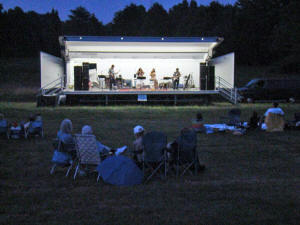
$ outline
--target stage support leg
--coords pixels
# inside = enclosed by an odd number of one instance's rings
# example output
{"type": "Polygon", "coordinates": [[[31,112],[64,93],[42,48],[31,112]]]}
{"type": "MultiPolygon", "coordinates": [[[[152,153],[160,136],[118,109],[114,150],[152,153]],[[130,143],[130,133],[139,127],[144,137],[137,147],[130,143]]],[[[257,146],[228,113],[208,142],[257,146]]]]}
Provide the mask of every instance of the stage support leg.
{"type": "Polygon", "coordinates": [[[174,95],[174,104],[176,107],[177,103],[177,95],[174,95]]]}
{"type": "Polygon", "coordinates": [[[108,105],[108,95],[106,95],[105,98],[105,105],[108,105]]]}

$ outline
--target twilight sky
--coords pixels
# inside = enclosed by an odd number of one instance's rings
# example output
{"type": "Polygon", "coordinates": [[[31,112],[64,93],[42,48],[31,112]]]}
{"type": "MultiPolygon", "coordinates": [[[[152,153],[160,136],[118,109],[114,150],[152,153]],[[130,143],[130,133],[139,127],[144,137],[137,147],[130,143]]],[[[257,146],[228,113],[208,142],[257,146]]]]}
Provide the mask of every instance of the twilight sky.
{"type": "MultiPolygon", "coordinates": [[[[182,2],[182,0],[0,0],[0,2],[3,6],[5,10],[18,6],[26,12],[31,10],[40,13],[44,13],[49,12],[53,8],[58,11],[61,20],[67,20],[71,9],[75,9],[76,7],[81,6],[85,7],[90,13],[94,13],[99,20],[106,24],[112,21],[115,12],[124,9],[125,6],[133,3],[138,5],[142,4],[148,10],[153,3],[157,2],[161,4],[167,10],[176,4],[182,2]]],[[[198,5],[208,5],[213,0],[196,0],[198,5]]],[[[237,0],[216,0],[222,4],[234,4],[237,0]]]]}

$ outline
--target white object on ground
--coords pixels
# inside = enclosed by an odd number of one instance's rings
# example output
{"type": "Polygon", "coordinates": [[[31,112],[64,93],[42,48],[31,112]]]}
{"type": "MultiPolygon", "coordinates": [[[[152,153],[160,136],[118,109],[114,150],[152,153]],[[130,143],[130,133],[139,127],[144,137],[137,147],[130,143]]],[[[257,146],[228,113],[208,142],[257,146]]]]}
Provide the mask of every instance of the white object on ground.
{"type": "Polygon", "coordinates": [[[116,150],[115,155],[119,155],[123,153],[125,150],[126,152],[127,146],[126,145],[122,147],[121,147],[116,150]]]}

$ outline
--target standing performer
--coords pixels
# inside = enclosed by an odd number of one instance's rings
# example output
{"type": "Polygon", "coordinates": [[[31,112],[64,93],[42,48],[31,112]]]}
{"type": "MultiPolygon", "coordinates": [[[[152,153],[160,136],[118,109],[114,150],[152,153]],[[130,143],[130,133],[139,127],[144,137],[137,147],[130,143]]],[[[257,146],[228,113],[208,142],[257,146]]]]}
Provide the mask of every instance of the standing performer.
{"type": "Polygon", "coordinates": [[[179,81],[181,75],[179,71],[179,68],[176,68],[176,70],[173,75],[173,89],[178,89],[179,81]]]}
{"type": "Polygon", "coordinates": [[[154,68],[153,68],[150,74],[151,79],[149,80],[152,81],[154,85],[154,89],[157,89],[158,87],[158,82],[156,78],[156,72],[154,68]]]}
{"type": "Polygon", "coordinates": [[[114,84],[115,86],[115,74],[116,74],[114,70],[114,65],[111,65],[111,66],[108,72],[110,85],[110,90],[112,90],[112,85],[114,84]]]}
{"type": "Polygon", "coordinates": [[[143,68],[139,68],[136,74],[138,78],[139,77],[143,77],[144,75],[144,71],[141,69],[143,68]]]}

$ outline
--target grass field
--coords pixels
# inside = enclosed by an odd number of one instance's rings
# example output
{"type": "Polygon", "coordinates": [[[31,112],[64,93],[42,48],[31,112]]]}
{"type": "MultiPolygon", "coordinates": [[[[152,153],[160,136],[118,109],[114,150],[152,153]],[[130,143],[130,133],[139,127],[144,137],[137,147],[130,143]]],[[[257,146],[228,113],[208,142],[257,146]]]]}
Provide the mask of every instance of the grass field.
{"type": "MultiPolygon", "coordinates": [[[[83,125],[88,124],[92,125],[97,138],[107,145],[114,147],[122,145],[132,146],[133,137],[132,128],[138,124],[143,125],[147,131],[160,130],[166,133],[169,141],[177,136],[181,128],[190,126],[190,121],[198,111],[201,111],[206,123],[219,123],[219,117],[226,114],[232,105],[223,103],[202,107],[143,107],[139,106],[107,107],[84,107],[36,108],[34,103],[1,103],[0,112],[4,112],[9,121],[20,121],[26,119],[30,113],[42,112],[46,138],[29,140],[0,140],[0,174],[1,182],[0,193],[1,197],[0,224],[300,224],[300,146],[299,131],[287,131],[279,133],[268,133],[260,131],[252,131],[243,136],[235,136],[230,133],[198,134],[198,153],[201,160],[208,168],[197,176],[186,176],[182,178],[168,177],[165,181],[156,178],[147,184],[130,187],[115,187],[102,182],[96,183],[96,176],[79,177],[75,180],[63,177],[65,170],[58,170],[53,176],[49,174],[53,149],[51,143],[63,118],[71,118],[74,128],[74,133],[78,133],[83,125]]],[[[261,114],[268,108],[269,104],[247,104],[238,106],[242,109],[242,119],[247,120],[250,116],[253,109],[261,114]]],[[[293,113],[300,110],[300,104],[281,104],[287,119],[293,119],[293,113]]]]}

